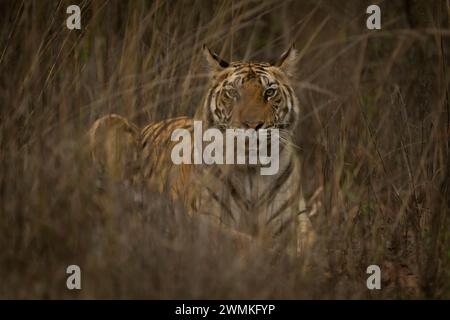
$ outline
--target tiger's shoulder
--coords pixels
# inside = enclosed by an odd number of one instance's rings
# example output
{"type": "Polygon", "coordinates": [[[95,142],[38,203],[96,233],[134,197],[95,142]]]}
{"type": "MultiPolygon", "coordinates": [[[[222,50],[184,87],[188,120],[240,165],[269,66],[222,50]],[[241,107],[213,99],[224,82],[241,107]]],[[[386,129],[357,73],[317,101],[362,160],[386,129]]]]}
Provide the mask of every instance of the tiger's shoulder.
{"type": "Polygon", "coordinates": [[[192,169],[192,165],[187,164],[175,165],[171,158],[171,151],[176,142],[172,140],[172,133],[177,129],[183,129],[192,132],[193,128],[194,119],[189,117],[176,117],[148,124],[141,131],[141,151],[142,173],[147,183],[151,189],[155,189],[161,192],[170,192],[174,198],[178,198],[183,194],[189,179],[192,169]]]}

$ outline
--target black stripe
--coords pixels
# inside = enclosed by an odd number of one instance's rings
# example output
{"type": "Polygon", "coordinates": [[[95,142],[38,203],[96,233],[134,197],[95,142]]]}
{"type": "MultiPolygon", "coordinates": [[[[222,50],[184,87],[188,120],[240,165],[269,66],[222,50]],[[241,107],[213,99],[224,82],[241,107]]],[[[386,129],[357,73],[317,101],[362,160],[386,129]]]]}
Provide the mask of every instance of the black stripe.
{"type": "Polygon", "coordinates": [[[293,110],[294,108],[294,101],[293,96],[295,95],[291,87],[289,86],[282,86],[285,88],[289,91],[289,94],[288,99],[289,97],[291,104],[293,110]]]}
{"type": "Polygon", "coordinates": [[[228,204],[224,203],[221,198],[222,197],[217,196],[210,188],[206,187],[206,189],[211,196],[226,212],[233,220],[234,222],[235,220],[235,218],[228,204]]]}
{"type": "Polygon", "coordinates": [[[170,122],[170,120],[165,120],[158,123],[162,124],[160,126],[160,127],[153,132],[152,137],[153,141],[155,141],[160,134],[167,128],[167,126],[170,122]]]}
{"type": "Polygon", "coordinates": [[[249,211],[249,210],[251,206],[250,202],[246,199],[242,197],[242,192],[238,192],[237,188],[236,187],[228,177],[225,181],[226,186],[230,189],[230,191],[231,195],[238,206],[241,210],[246,212],[249,211]]]}
{"type": "Polygon", "coordinates": [[[290,159],[289,163],[284,170],[276,179],[274,183],[266,189],[266,190],[257,202],[255,209],[259,209],[262,205],[264,205],[273,200],[273,199],[276,195],[276,190],[285,183],[287,179],[290,175],[293,169],[292,159],[291,161],[290,159]]]}
{"type": "Polygon", "coordinates": [[[287,199],[273,215],[266,221],[266,225],[268,225],[284,212],[289,206],[291,206],[296,199],[297,198],[297,194],[293,193],[291,197],[287,199]]]}
{"type": "Polygon", "coordinates": [[[244,211],[248,211],[251,206],[250,202],[246,199],[242,197],[243,193],[242,191],[238,190],[238,189],[228,177],[224,177],[221,170],[216,166],[212,166],[212,170],[215,176],[219,177],[224,179],[225,188],[226,186],[229,190],[231,195],[233,199],[241,210],[244,211]]]}
{"type": "Polygon", "coordinates": [[[207,112],[211,112],[210,108],[212,97],[216,89],[219,85],[220,84],[217,84],[213,86],[208,92],[206,102],[207,100],[206,104],[207,102],[206,108],[208,109],[207,112]]]}
{"type": "Polygon", "coordinates": [[[248,70],[239,70],[241,71],[234,72],[233,75],[235,76],[239,76],[245,74],[246,74],[250,71],[248,70]]]}

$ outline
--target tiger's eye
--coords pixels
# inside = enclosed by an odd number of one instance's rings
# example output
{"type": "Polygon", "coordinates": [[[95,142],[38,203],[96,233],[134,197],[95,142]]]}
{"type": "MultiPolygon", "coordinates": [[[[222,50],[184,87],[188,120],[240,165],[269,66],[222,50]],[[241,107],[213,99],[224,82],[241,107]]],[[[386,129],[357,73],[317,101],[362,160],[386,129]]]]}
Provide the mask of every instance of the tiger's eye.
{"type": "Polygon", "coordinates": [[[265,99],[269,99],[275,95],[276,93],[276,89],[274,88],[269,88],[265,90],[264,95],[265,99]]]}

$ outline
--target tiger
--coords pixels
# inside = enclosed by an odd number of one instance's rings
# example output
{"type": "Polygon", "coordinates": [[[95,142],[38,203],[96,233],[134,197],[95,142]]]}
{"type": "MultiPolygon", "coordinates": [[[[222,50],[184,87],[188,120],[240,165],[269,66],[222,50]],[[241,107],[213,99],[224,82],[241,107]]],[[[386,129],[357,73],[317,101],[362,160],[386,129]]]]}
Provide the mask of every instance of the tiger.
{"type": "MultiPolygon", "coordinates": [[[[301,160],[293,140],[294,132],[300,117],[300,105],[291,83],[295,70],[298,54],[292,45],[275,63],[235,62],[229,63],[204,45],[203,50],[208,67],[208,89],[201,105],[192,117],[179,117],[148,124],[139,133],[134,135],[134,140],[139,141],[140,163],[140,173],[149,189],[170,195],[173,200],[181,202],[190,216],[198,217],[214,230],[223,230],[244,241],[261,241],[265,243],[278,244],[294,255],[300,255],[314,242],[315,236],[308,214],[302,190],[301,167],[301,160]],[[261,175],[257,169],[259,165],[242,164],[236,165],[174,164],[171,158],[171,151],[175,144],[171,136],[175,129],[185,129],[192,132],[194,121],[201,121],[204,128],[214,128],[223,132],[228,129],[252,129],[257,131],[263,129],[270,135],[273,129],[277,129],[279,142],[279,169],[275,175],[261,175]]],[[[123,118],[122,123],[128,134],[136,132],[133,125],[123,118]]],[[[111,121],[110,114],[94,123],[93,128],[100,127],[99,123],[111,121]]],[[[97,143],[95,130],[91,129],[91,146],[97,143]]],[[[110,127],[115,133],[118,129],[118,125],[110,127]]],[[[114,115],[114,119],[119,120],[120,116],[114,115]]]]}
{"type": "Polygon", "coordinates": [[[91,153],[91,157],[99,172],[106,171],[106,176],[113,181],[127,181],[136,180],[137,166],[140,153],[140,141],[139,137],[140,133],[138,127],[123,117],[115,114],[111,114],[103,117],[94,122],[90,128],[87,135],[91,153]]]}

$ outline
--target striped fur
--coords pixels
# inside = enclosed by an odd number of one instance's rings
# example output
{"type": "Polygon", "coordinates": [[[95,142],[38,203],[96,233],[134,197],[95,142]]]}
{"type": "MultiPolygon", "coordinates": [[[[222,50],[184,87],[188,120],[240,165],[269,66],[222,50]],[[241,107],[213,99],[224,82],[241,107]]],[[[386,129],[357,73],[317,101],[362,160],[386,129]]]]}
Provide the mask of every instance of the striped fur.
{"type": "Polygon", "coordinates": [[[143,128],[138,137],[141,151],[141,173],[150,188],[171,194],[173,198],[184,203],[189,213],[205,217],[216,224],[252,237],[262,239],[280,239],[283,245],[294,244],[289,249],[299,252],[312,238],[311,227],[307,215],[301,187],[300,160],[295,151],[292,137],[300,112],[298,101],[290,84],[290,74],[295,58],[295,53],[292,48],[283,56],[278,64],[252,63],[236,62],[229,64],[205,48],[205,53],[211,67],[211,81],[203,104],[193,118],[181,117],[150,124],[143,128]],[[260,175],[257,165],[194,165],[190,164],[174,165],[170,157],[172,148],[175,143],[170,140],[173,130],[180,128],[187,129],[193,132],[193,120],[202,120],[204,128],[216,128],[223,130],[230,128],[279,129],[280,135],[280,167],[277,174],[270,176],[260,175]]]}

